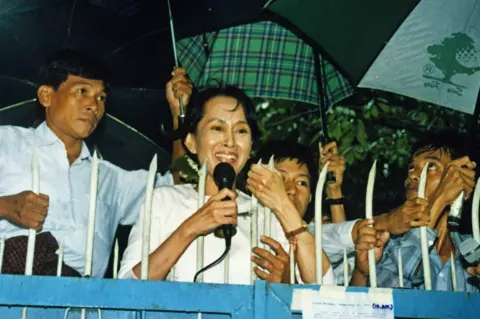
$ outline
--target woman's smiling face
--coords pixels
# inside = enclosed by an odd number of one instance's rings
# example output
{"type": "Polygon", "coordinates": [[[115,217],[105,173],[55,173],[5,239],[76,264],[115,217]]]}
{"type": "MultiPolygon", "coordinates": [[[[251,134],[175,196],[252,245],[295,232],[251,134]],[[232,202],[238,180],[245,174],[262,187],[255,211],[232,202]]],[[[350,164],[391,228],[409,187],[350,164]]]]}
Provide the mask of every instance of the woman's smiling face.
{"type": "Polygon", "coordinates": [[[226,162],[232,165],[237,175],[242,170],[250,155],[252,144],[252,138],[251,129],[247,122],[243,105],[239,104],[237,100],[231,97],[223,96],[216,96],[205,103],[203,110],[203,115],[197,126],[195,134],[189,133],[186,140],[186,145],[191,152],[197,155],[201,166],[208,160],[208,172],[211,177],[213,174],[213,170],[218,163],[222,162],[226,162]]]}

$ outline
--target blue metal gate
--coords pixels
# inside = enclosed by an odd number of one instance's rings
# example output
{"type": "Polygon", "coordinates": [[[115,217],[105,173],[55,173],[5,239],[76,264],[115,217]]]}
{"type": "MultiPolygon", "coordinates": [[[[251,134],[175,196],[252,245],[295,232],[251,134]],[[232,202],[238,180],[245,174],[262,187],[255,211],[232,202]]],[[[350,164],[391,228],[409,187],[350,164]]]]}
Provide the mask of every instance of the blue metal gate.
{"type": "MultiPolygon", "coordinates": [[[[198,318],[198,312],[202,312],[202,319],[215,318],[254,319],[301,318],[301,312],[291,312],[292,297],[294,289],[313,289],[318,290],[320,286],[269,284],[263,281],[256,281],[254,286],[240,285],[206,284],[170,282],[52,277],[0,275],[0,318],[21,318],[22,307],[28,306],[28,318],[46,318],[51,319],[80,318],[80,308],[87,308],[87,318],[98,318],[100,309],[102,319],[117,318],[198,318]]],[[[480,319],[480,293],[431,292],[416,290],[401,290],[393,289],[393,297],[396,317],[409,318],[439,318],[480,319]]],[[[368,288],[349,287],[346,291],[367,292],[368,288]]]]}

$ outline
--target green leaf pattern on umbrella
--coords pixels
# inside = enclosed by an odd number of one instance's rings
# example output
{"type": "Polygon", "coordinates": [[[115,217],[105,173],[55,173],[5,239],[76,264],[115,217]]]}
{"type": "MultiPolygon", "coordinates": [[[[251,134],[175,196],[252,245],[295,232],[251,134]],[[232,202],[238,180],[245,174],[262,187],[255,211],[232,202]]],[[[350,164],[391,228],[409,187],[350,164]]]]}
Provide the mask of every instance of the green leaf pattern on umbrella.
{"type": "Polygon", "coordinates": [[[427,51],[430,55],[430,61],[434,63],[435,67],[439,69],[443,74],[444,78],[429,77],[445,83],[457,85],[450,80],[456,74],[464,74],[471,75],[480,70],[480,66],[476,53],[475,44],[472,38],[463,33],[454,33],[443,40],[441,44],[436,44],[428,46],[427,51]]]}
{"type": "MultiPolygon", "coordinates": [[[[193,82],[200,88],[210,85],[216,81],[223,83],[235,85],[243,89],[252,97],[283,99],[308,103],[318,105],[320,99],[318,91],[314,69],[314,58],[312,48],[291,32],[273,22],[258,22],[225,29],[216,32],[185,39],[177,42],[180,64],[187,69],[193,82]],[[208,43],[209,56],[206,53],[204,43],[208,43]]],[[[326,101],[328,107],[352,94],[353,90],[344,77],[327,61],[320,56],[320,64],[322,68],[322,76],[326,81],[327,97],[326,101]]]]}

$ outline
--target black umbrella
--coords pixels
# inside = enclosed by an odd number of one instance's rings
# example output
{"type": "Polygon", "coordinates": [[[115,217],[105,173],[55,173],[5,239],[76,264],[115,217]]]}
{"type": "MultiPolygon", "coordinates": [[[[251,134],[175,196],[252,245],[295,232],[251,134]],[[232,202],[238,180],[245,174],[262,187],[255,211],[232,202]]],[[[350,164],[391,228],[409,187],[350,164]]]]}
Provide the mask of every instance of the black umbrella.
{"type": "MultiPolygon", "coordinates": [[[[70,48],[85,51],[104,62],[110,71],[112,88],[107,105],[107,115],[95,134],[86,142],[90,145],[96,144],[105,158],[127,169],[146,168],[155,150],[159,150],[159,168],[167,168],[171,158],[162,148],[169,150],[171,141],[162,136],[162,127],[167,128],[171,125],[171,117],[165,98],[164,86],[169,77],[173,63],[165,2],[163,7],[150,1],[128,1],[124,0],[112,1],[20,0],[0,2],[0,41],[2,45],[0,52],[0,108],[35,98],[38,84],[38,71],[43,62],[57,49],[70,48]],[[135,133],[129,126],[138,129],[142,134],[135,133]]],[[[43,112],[34,101],[21,107],[8,110],[0,113],[0,124],[30,126],[42,118],[43,112]]]]}
{"type": "Polygon", "coordinates": [[[172,66],[171,53],[164,45],[169,38],[167,18],[160,19],[161,13],[160,9],[148,10],[147,1],[139,1],[138,9],[131,12],[123,11],[111,1],[43,0],[17,0],[15,1],[1,1],[0,6],[0,39],[2,46],[0,57],[2,74],[22,79],[27,79],[35,82],[38,68],[52,52],[62,48],[80,49],[93,55],[106,63],[112,73],[112,82],[113,86],[159,88],[163,87],[165,75],[169,73],[172,66]]]}
{"type": "MultiPolygon", "coordinates": [[[[0,53],[0,74],[6,75],[35,82],[37,71],[44,60],[54,51],[61,48],[81,49],[95,56],[106,63],[113,75],[112,82],[113,86],[128,87],[163,88],[174,64],[171,44],[167,0],[10,0],[0,2],[0,42],[2,46],[0,53]]],[[[259,13],[265,1],[261,0],[248,0],[244,1],[222,0],[192,1],[188,0],[172,0],[172,9],[177,27],[176,34],[179,39],[204,32],[230,26],[234,23],[251,19],[259,13]]]]}

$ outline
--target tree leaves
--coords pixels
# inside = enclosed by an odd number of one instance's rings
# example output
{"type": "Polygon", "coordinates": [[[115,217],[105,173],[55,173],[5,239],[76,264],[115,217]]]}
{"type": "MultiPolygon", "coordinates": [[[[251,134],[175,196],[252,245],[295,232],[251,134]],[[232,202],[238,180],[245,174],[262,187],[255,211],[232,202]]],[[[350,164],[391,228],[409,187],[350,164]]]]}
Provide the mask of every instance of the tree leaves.
{"type": "Polygon", "coordinates": [[[358,119],[357,122],[357,140],[363,147],[367,147],[368,145],[367,138],[368,138],[363,121],[360,119],[358,119]]]}
{"type": "MultiPolygon", "coordinates": [[[[373,158],[382,158],[390,165],[394,167],[402,167],[408,159],[411,144],[426,131],[447,128],[456,128],[461,131],[466,131],[469,116],[452,110],[390,94],[386,97],[377,97],[362,106],[355,105],[337,106],[327,112],[327,122],[329,137],[338,142],[342,155],[346,156],[347,163],[351,165],[356,161],[364,160],[369,152],[373,158]],[[400,105],[407,102],[411,105],[400,105]]],[[[312,145],[317,143],[322,135],[322,130],[318,106],[288,101],[268,100],[269,107],[258,107],[266,101],[258,98],[256,102],[259,121],[264,133],[263,141],[273,138],[280,139],[288,138],[312,145]]]]}

